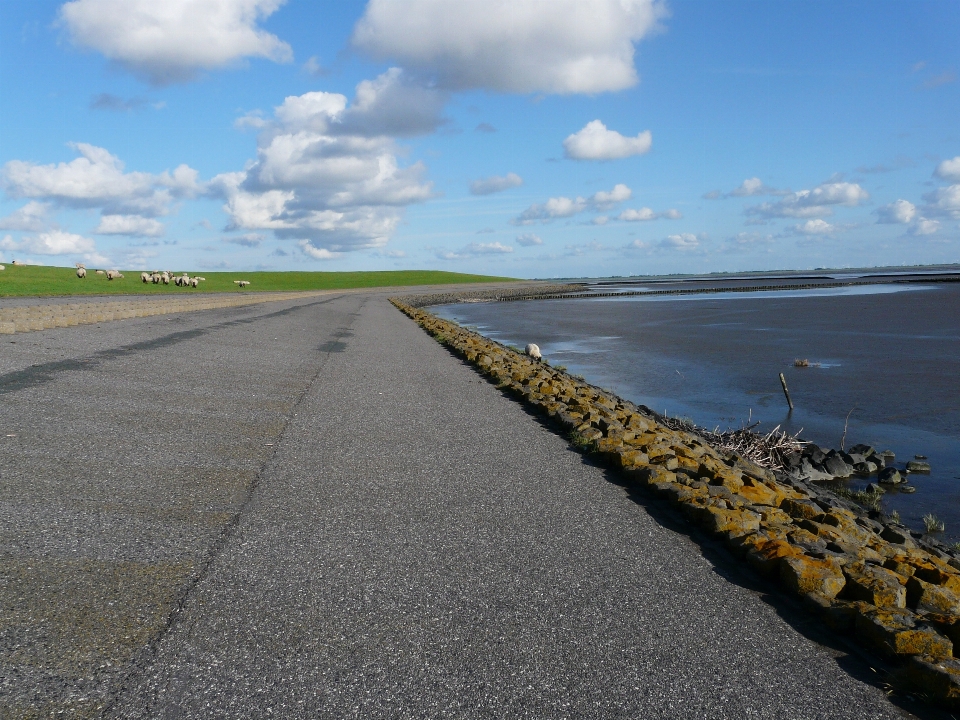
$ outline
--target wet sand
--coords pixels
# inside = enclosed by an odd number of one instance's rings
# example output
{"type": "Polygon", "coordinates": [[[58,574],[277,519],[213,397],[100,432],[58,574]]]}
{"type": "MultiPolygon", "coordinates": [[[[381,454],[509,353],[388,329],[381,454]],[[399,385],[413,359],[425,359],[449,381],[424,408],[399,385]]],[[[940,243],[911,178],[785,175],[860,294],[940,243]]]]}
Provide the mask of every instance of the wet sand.
{"type": "Polygon", "coordinates": [[[688,417],[699,425],[729,427],[761,420],[760,429],[785,428],[823,446],[839,447],[848,412],[847,447],[860,442],[895,451],[900,464],[917,454],[929,456],[931,475],[911,475],[916,495],[889,494],[884,501],[887,510],[898,510],[905,522],[920,529],[923,514],[933,512],[946,521],[945,539],[960,540],[960,285],[935,283],[742,294],[736,293],[649,298],[605,298],[443,306],[435,311],[509,344],[537,343],[554,365],[561,365],[627,398],[673,416],[688,417]],[[796,409],[789,413],[777,377],[784,372],[796,409]],[[794,368],[795,358],[804,358],[820,367],[794,368]]]}

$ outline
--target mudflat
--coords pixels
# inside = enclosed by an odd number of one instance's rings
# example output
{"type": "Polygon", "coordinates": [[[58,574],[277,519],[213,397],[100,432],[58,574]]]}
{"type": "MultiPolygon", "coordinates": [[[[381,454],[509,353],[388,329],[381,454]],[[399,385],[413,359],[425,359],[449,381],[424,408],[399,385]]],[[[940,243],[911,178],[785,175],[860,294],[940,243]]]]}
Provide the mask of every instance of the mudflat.
{"type": "Polygon", "coordinates": [[[0,716],[153,717],[722,717],[879,718],[904,716],[878,689],[858,679],[864,664],[799,632],[780,608],[735,575],[671,523],[638,501],[391,307],[383,294],[372,292],[31,333],[5,341],[0,380],[2,556],[0,560],[0,716]]]}

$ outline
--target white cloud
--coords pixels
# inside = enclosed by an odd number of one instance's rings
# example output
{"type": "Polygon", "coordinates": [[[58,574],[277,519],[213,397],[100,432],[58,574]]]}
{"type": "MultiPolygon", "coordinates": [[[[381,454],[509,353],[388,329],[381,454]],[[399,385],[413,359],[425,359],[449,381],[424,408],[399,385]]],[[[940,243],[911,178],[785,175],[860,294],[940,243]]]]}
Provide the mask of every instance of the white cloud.
{"type": "Polygon", "coordinates": [[[152,218],[146,218],[134,215],[103,215],[94,233],[104,235],[122,235],[144,237],[158,237],[164,234],[165,226],[157,220],[152,218]]]}
{"type": "Polygon", "coordinates": [[[720,252],[732,253],[748,251],[766,245],[773,243],[774,239],[773,235],[754,233],[742,232],[728,239],[720,248],[720,252]]]}
{"type": "Polygon", "coordinates": [[[924,198],[928,203],[924,210],[926,214],[941,215],[947,215],[960,220],[960,184],[955,184],[945,188],[941,188],[925,195],[924,198]]]}
{"type": "Polygon", "coordinates": [[[287,43],[257,27],[258,22],[274,13],[285,0],[74,0],[64,4],[59,11],[59,20],[68,30],[72,41],[79,46],[94,49],[150,83],[161,85],[191,80],[201,71],[231,66],[248,57],[259,57],[281,62],[292,61],[292,50],[287,43]]]}
{"type": "Polygon", "coordinates": [[[611,191],[599,191],[591,197],[591,204],[600,209],[605,209],[624,201],[629,200],[632,196],[632,190],[626,185],[621,183],[614,186],[611,191]]]}
{"type": "Polygon", "coordinates": [[[640,221],[650,221],[658,218],[658,214],[648,207],[644,207],[639,209],[627,209],[621,212],[617,219],[633,222],[640,221]]]}
{"type": "Polygon", "coordinates": [[[670,249],[685,251],[697,249],[700,245],[701,238],[691,233],[670,234],[660,243],[662,247],[670,249]]]}
{"type": "Polygon", "coordinates": [[[574,198],[562,197],[550,198],[545,203],[531,205],[512,221],[515,225],[529,225],[536,221],[547,222],[559,218],[570,217],[586,210],[606,210],[616,204],[629,199],[632,195],[630,188],[623,184],[618,184],[610,191],[600,191],[588,198],[580,197],[574,198]]]}
{"type": "Polygon", "coordinates": [[[609,217],[605,215],[600,215],[592,218],[591,224],[601,226],[606,225],[609,221],[609,217]]]}
{"type": "Polygon", "coordinates": [[[453,252],[440,249],[436,251],[437,258],[448,260],[455,260],[486,255],[491,255],[506,254],[514,252],[514,248],[510,246],[501,244],[500,242],[493,242],[491,243],[470,243],[459,250],[453,252]]]}
{"type": "Polygon", "coordinates": [[[811,236],[812,235],[825,235],[833,233],[836,229],[835,226],[821,219],[813,219],[793,227],[794,231],[800,234],[811,236]]]}
{"type": "Polygon", "coordinates": [[[504,176],[493,176],[476,180],[470,184],[470,192],[475,195],[486,195],[500,192],[515,187],[521,186],[523,182],[522,178],[518,175],[511,172],[504,176]]]}
{"type": "Polygon", "coordinates": [[[782,195],[787,193],[765,185],[758,177],[752,177],[744,180],[740,186],[726,194],[726,197],[746,197],[762,195],[782,195]]]}
{"type": "Polygon", "coordinates": [[[18,243],[7,235],[0,243],[1,249],[44,255],[89,254],[96,252],[95,241],[79,235],[57,230],[52,230],[32,236],[24,237],[18,243]]]}
{"type": "Polygon", "coordinates": [[[552,0],[548,3],[541,0],[409,0],[401,3],[390,0],[371,0],[353,33],[353,45],[377,58],[392,58],[407,68],[436,79],[441,87],[457,90],[475,88],[509,92],[590,93],[620,90],[637,84],[633,45],[656,28],[658,19],[666,14],[663,5],[655,0],[552,0]]]}
{"type": "Polygon", "coordinates": [[[105,215],[135,215],[150,217],[168,214],[172,203],[177,199],[196,196],[204,191],[197,181],[197,172],[185,165],[180,165],[171,173],[167,172],[157,175],[141,172],[124,173],[124,163],[105,149],[84,143],[74,143],[70,145],[82,156],[67,163],[40,165],[18,160],[7,161],[0,172],[0,182],[11,197],[44,200],[71,207],[100,207],[105,215]]]}
{"type": "Polygon", "coordinates": [[[46,219],[50,208],[49,204],[35,201],[31,201],[4,218],[0,218],[0,229],[37,232],[45,229],[49,226],[46,219]]]}
{"type": "Polygon", "coordinates": [[[301,240],[297,244],[305,254],[314,259],[321,260],[329,260],[336,259],[342,256],[342,253],[332,252],[324,248],[319,248],[315,247],[307,240],[301,240]]]}
{"type": "Polygon", "coordinates": [[[620,159],[636,155],[644,154],[650,150],[652,143],[652,134],[648,131],[643,131],[635,137],[625,137],[616,131],[610,130],[599,119],[590,122],[578,132],[570,135],[562,142],[566,157],[576,160],[589,160],[606,161],[620,159]]]}
{"type": "Polygon", "coordinates": [[[432,183],[421,181],[426,169],[421,162],[402,168],[397,159],[398,149],[389,133],[403,134],[428,130],[438,122],[439,105],[427,104],[415,110],[402,97],[408,89],[414,98],[422,98],[422,90],[409,85],[401,73],[392,68],[374,81],[360,82],[353,105],[341,94],[314,92],[286,98],[259,133],[257,159],[243,171],[220,174],[209,185],[227,201],[224,208],[231,218],[230,229],[273,230],[278,237],[305,240],[314,250],[326,250],[329,255],[306,252],[317,259],[329,259],[334,253],[384,246],[400,221],[404,206],[432,198],[432,183]],[[393,117],[388,109],[399,108],[393,117]]]}
{"type": "Polygon", "coordinates": [[[807,218],[832,214],[832,205],[857,206],[869,199],[869,194],[859,184],[846,182],[824,183],[811,190],[802,190],[788,194],[776,203],[765,203],[745,209],[748,215],[757,215],[768,218],[779,217],[807,218]]]}
{"type": "Polygon", "coordinates": [[[876,213],[878,217],[877,223],[882,224],[906,224],[911,222],[914,218],[916,214],[916,206],[908,201],[899,199],[894,202],[883,206],[877,209],[876,213]]]}
{"type": "Polygon", "coordinates": [[[653,210],[647,207],[636,209],[624,209],[617,218],[622,221],[635,222],[651,221],[662,218],[671,219],[679,219],[683,216],[678,210],[672,209],[659,213],[654,212],[653,210]]]}
{"type": "Polygon", "coordinates": [[[542,238],[535,234],[531,233],[521,235],[517,236],[516,241],[519,245],[526,247],[540,245],[544,244],[542,238]]]}
{"type": "Polygon", "coordinates": [[[939,230],[940,224],[941,222],[920,217],[912,226],[910,230],[910,234],[916,236],[922,236],[934,234],[939,230]]]}
{"type": "Polygon", "coordinates": [[[948,181],[960,182],[960,156],[940,162],[934,172],[935,176],[948,181]]]}

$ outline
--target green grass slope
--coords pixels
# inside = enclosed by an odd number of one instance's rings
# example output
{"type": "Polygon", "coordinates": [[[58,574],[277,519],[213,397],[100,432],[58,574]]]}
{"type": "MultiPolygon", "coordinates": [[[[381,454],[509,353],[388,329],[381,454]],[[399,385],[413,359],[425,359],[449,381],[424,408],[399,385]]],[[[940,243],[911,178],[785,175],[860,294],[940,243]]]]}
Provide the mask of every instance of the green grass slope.
{"type": "Polygon", "coordinates": [[[89,269],[86,279],[79,279],[73,268],[38,266],[13,266],[6,263],[6,269],[0,272],[0,296],[113,295],[136,294],[180,294],[206,292],[292,291],[492,282],[512,281],[508,278],[437,271],[300,272],[209,272],[189,273],[207,278],[197,289],[158,284],[143,284],[140,279],[140,271],[123,271],[125,278],[111,281],[89,269]],[[249,280],[251,285],[240,291],[234,280],[249,280]]]}

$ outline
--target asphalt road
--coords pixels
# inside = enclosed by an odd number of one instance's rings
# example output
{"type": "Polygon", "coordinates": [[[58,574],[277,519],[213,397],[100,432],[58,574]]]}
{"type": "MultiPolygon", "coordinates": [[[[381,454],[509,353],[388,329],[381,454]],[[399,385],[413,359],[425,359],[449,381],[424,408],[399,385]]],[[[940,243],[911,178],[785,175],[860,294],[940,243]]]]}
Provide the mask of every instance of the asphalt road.
{"type": "Polygon", "coordinates": [[[380,293],[359,293],[23,334],[0,339],[0,717],[235,718],[903,718],[878,688],[864,682],[867,664],[823,644],[783,605],[764,596],[670,520],[638,501],[391,307],[380,293]]]}

